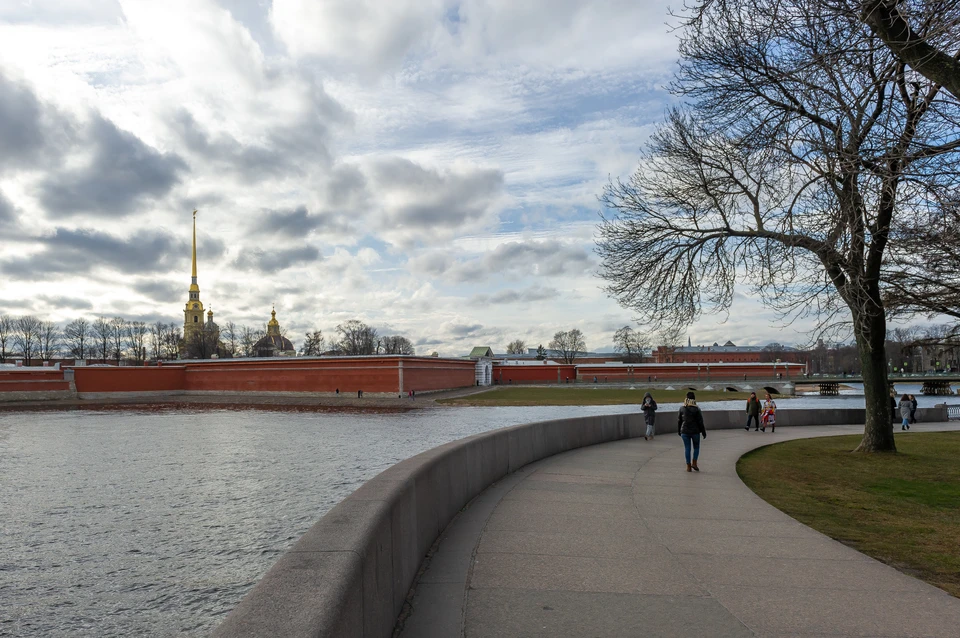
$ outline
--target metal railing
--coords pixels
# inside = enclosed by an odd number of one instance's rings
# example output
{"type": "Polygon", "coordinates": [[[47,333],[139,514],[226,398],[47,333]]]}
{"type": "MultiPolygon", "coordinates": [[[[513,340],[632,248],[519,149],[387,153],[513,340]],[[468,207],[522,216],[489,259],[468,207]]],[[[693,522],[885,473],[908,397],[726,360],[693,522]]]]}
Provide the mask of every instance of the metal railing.
{"type": "Polygon", "coordinates": [[[946,405],[949,420],[960,420],[960,405],[946,405]]]}

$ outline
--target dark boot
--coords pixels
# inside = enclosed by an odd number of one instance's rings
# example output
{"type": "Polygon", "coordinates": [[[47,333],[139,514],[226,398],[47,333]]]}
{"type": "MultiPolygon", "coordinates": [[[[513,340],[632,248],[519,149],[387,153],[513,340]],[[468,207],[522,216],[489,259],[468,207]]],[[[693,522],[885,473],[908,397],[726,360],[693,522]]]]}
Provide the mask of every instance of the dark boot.
{"type": "Polygon", "coordinates": [[[693,460],[691,465],[693,470],[697,472],[699,472],[700,471],[697,464],[697,460],[693,460]]]}
{"type": "Polygon", "coordinates": [[[686,470],[687,472],[691,472],[692,471],[692,467],[690,463],[686,464],[686,470]]]}

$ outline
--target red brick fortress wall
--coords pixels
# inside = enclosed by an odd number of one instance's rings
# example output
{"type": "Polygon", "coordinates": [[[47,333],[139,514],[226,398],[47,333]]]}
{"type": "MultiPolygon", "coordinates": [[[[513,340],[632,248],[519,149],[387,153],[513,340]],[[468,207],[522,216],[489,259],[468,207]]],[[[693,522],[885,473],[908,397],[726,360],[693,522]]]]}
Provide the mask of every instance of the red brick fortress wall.
{"type": "Polygon", "coordinates": [[[637,364],[629,366],[601,365],[577,365],[578,379],[583,382],[590,382],[597,376],[598,382],[615,381],[647,382],[649,376],[651,381],[665,381],[669,380],[700,381],[720,380],[733,381],[746,379],[775,379],[779,373],[784,380],[801,378],[806,368],[803,364],[785,363],[749,363],[695,364],[637,364]]]}
{"type": "Polygon", "coordinates": [[[476,373],[476,363],[471,360],[444,359],[431,357],[417,358],[405,358],[400,361],[403,367],[403,387],[399,389],[402,394],[410,390],[420,392],[442,390],[466,387],[475,385],[476,373]]]}
{"type": "Polygon", "coordinates": [[[93,367],[78,367],[73,369],[76,388],[78,393],[139,392],[158,392],[183,391],[185,387],[185,367],[181,365],[165,365],[145,367],[119,367],[115,366],[93,367]]]}
{"type": "Polygon", "coordinates": [[[28,367],[30,368],[20,368],[0,369],[0,393],[9,393],[63,391],[70,391],[69,382],[65,379],[63,370],[51,368],[28,367]]]}
{"type": "Polygon", "coordinates": [[[559,383],[564,384],[568,378],[572,384],[576,379],[576,366],[572,365],[500,365],[494,362],[493,369],[493,382],[499,385],[520,384],[557,384],[559,379],[559,383]]]}

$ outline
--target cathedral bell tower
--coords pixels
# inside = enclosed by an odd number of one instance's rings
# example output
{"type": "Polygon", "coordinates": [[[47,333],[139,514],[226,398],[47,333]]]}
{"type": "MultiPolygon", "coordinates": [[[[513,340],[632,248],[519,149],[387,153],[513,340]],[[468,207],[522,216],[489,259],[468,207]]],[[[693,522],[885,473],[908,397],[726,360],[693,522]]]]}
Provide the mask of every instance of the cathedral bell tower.
{"type": "Polygon", "coordinates": [[[204,310],[203,305],[200,299],[200,292],[197,280],[197,254],[196,231],[196,221],[197,211],[193,210],[192,269],[191,284],[189,288],[189,295],[184,312],[185,316],[183,332],[184,339],[189,342],[189,337],[204,328],[204,310]]]}

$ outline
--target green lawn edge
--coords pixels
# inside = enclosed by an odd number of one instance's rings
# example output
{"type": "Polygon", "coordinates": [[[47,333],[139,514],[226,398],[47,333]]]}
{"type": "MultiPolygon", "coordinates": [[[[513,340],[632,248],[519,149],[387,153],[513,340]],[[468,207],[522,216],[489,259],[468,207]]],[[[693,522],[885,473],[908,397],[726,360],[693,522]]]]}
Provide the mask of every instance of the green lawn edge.
{"type": "Polygon", "coordinates": [[[861,440],[860,435],[801,439],[768,445],[749,452],[738,460],[737,472],[746,485],[767,502],[804,524],[863,553],[960,597],[960,464],[960,432],[923,433],[913,431],[897,437],[898,454],[855,454],[851,452],[861,440]]]}

